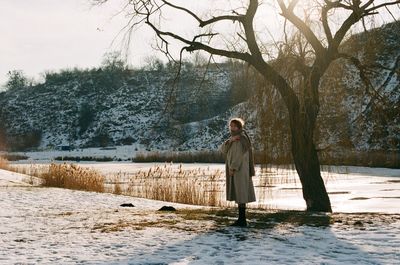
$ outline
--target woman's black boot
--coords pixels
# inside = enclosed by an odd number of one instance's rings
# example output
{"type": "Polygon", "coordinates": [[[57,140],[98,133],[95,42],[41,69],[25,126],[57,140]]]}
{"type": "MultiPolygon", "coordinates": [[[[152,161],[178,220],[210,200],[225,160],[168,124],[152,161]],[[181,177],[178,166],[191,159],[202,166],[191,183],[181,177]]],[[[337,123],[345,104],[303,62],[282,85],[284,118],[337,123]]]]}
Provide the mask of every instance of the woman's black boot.
{"type": "Polygon", "coordinates": [[[231,226],[233,226],[246,227],[247,225],[246,217],[245,213],[246,209],[246,205],[244,204],[239,204],[238,207],[239,212],[239,216],[238,220],[234,222],[231,226]]]}

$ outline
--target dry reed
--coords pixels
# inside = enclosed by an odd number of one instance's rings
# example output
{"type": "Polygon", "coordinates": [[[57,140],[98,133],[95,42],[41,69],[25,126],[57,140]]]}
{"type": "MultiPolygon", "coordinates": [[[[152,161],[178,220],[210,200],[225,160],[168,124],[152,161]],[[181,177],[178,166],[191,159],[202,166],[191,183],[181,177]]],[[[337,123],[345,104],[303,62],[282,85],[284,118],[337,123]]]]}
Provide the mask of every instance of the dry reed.
{"type": "MultiPolygon", "coordinates": [[[[6,170],[27,175],[31,177],[28,181],[28,183],[33,184],[33,177],[41,178],[41,185],[49,187],[57,187],[70,189],[91,191],[100,192],[104,192],[104,177],[96,171],[92,169],[83,168],[72,164],[55,164],[53,163],[49,165],[35,165],[31,164],[29,167],[17,166],[13,166],[9,164],[9,161],[2,157],[0,157],[0,168],[6,170]]],[[[118,189],[118,185],[116,185],[114,193],[121,193],[118,189]]]]}
{"type": "Polygon", "coordinates": [[[127,180],[128,184],[126,194],[137,197],[141,197],[150,199],[181,203],[197,205],[216,206],[220,206],[224,205],[221,189],[223,182],[221,182],[222,173],[220,170],[200,169],[183,169],[182,164],[176,168],[166,164],[163,166],[155,166],[147,170],[140,170],[129,176],[127,180]]]}
{"type": "Polygon", "coordinates": [[[165,162],[186,163],[193,163],[197,162],[206,163],[224,163],[224,158],[222,153],[218,151],[214,150],[210,151],[204,150],[202,151],[176,151],[172,152],[170,151],[142,152],[138,153],[132,160],[134,162],[165,162]]]}
{"type": "Polygon", "coordinates": [[[41,185],[49,187],[57,187],[70,189],[91,191],[100,192],[104,192],[104,177],[96,171],[92,169],[88,169],[84,168],[71,164],[56,164],[52,163],[48,168],[48,171],[40,175],[43,181],[41,185]]]}
{"type": "Polygon", "coordinates": [[[1,156],[0,157],[0,169],[9,170],[10,167],[9,162],[9,161],[1,156]]]}
{"type": "MultiPolygon", "coordinates": [[[[182,164],[178,165],[171,163],[167,163],[131,173],[125,173],[121,172],[104,177],[96,171],[69,164],[55,164],[25,167],[14,167],[19,173],[34,174],[42,179],[44,186],[60,187],[64,188],[121,194],[137,197],[172,202],[196,205],[226,207],[235,206],[233,202],[226,201],[225,194],[225,174],[224,170],[207,167],[185,169],[182,164]]],[[[256,190],[257,203],[249,205],[249,207],[273,209],[268,202],[274,194],[273,190],[283,184],[287,184],[296,189],[302,189],[294,165],[268,165],[257,168],[257,177],[253,179],[256,190]]],[[[324,181],[334,180],[336,167],[322,166],[324,181]]],[[[3,159],[0,163],[4,167],[9,167],[8,162],[3,159]]]]}

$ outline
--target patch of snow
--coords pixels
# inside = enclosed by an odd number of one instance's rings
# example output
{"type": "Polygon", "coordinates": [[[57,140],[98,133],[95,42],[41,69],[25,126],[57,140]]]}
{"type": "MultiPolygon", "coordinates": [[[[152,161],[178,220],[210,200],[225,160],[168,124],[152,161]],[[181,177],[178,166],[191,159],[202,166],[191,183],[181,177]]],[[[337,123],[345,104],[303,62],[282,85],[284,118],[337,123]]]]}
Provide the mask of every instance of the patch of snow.
{"type": "MultiPolygon", "coordinates": [[[[396,264],[400,258],[399,250],[400,240],[400,220],[399,215],[388,216],[383,222],[373,222],[360,227],[337,223],[322,227],[303,225],[283,224],[273,221],[270,227],[264,228],[249,227],[244,229],[231,227],[216,227],[213,220],[186,220],[175,213],[163,213],[155,211],[163,205],[171,205],[180,210],[187,208],[200,210],[204,207],[190,206],[108,194],[51,188],[19,187],[0,187],[0,264],[29,264],[33,263],[48,264],[227,264],[361,264],[396,264]],[[135,204],[135,208],[122,208],[118,205],[129,202],[135,204]],[[161,225],[164,221],[170,225],[161,225]]],[[[2,172],[1,178],[13,179],[12,175],[2,172]]],[[[250,224],[255,221],[251,219],[250,224]]]]}
{"type": "Polygon", "coordinates": [[[15,186],[19,187],[24,186],[37,186],[41,183],[39,179],[31,176],[13,172],[8,171],[1,169],[0,170],[0,187],[11,187],[15,186]]]}

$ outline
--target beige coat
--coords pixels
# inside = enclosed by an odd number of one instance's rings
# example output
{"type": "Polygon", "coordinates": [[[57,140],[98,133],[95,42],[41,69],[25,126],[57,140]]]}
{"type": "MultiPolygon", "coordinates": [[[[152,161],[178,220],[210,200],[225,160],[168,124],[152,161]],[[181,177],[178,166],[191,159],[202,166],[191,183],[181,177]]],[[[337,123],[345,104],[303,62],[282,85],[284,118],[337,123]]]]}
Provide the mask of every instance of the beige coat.
{"type": "Polygon", "coordinates": [[[242,145],[239,141],[235,141],[231,143],[231,147],[229,149],[228,139],[218,148],[225,156],[226,184],[226,199],[229,201],[234,201],[237,203],[247,203],[256,201],[254,187],[252,179],[249,175],[249,151],[244,152],[242,145]],[[235,169],[234,174],[231,178],[229,175],[229,169],[235,169]]]}

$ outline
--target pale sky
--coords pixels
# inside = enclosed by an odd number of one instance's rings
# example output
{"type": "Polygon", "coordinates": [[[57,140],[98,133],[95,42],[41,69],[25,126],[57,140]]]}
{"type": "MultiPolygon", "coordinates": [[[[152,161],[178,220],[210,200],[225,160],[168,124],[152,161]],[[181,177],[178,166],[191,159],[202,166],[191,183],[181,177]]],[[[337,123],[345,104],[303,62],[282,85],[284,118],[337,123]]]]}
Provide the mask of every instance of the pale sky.
{"type": "MultiPolygon", "coordinates": [[[[100,66],[104,53],[121,49],[122,43],[121,35],[112,43],[117,36],[119,31],[125,26],[128,20],[123,14],[113,16],[121,10],[126,0],[109,0],[107,4],[95,8],[90,4],[90,0],[0,0],[0,59],[0,88],[7,79],[7,72],[11,70],[21,70],[28,76],[38,80],[41,73],[75,67],[83,68],[100,66]]],[[[148,26],[144,24],[133,36],[129,51],[128,63],[134,66],[139,66],[145,63],[147,57],[155,55],[162,57],[161,53],[155,52],[151,46],[154,42],[154,34],[148,26]]],[[[258,15],[261,26],[256,26],[260,38],[270,43],[282,33],[279,12],[272,12],[273,8],[268,7],[259,9],[258,15]]],[[[192,7],[196,12],[204,17],[210,16],[204,10],[210,9],[217,10],[231,10],[234,3],[241,3],[241,1],[192,0],[175,0],[174,3],[183,3],[192,7]]],[[[174,30],[178,27],[183,35],[189,36],[191,26],[196,29],[195,21],[180,11],[170,14],[167,18],[174,30]]],[[[222,27],[224,32],[234,31],[236,26],[231,23],[219,23],[217,27],[222,27]]],[[[226,45],[226,40],[222,39],[221,44],[226,45]]],[[[262,1],[268,5],[273,1],[262,1]]],[[[398,8],[394,15],[399,16],[398,8]]]]}
{"type": "MultiPolygon", "coordinates": [[[[121,10],[126,0],[109,0],[107,4],[100,7],[91,5],[89,0],[0,0],[0,56],[1,60],[0,69],[0,86],[4,84],[7,79],[7,73],[11,70],[22,70],[26,76],[39,80],[41,73],[75,67],[83,68],[100,66],[104,53],[119,50],[123,46],[122,35],[113,42],[118,33],[126,24],[128,20],[124,15],[112,16],[121,10]]],[[[163,57],[161,53],[157,52],[150,46],[154,44],[154,34],[148,26],[144,25],[134,33],[129,52],[128,63],[134,66],[139,66],[144,64],[149,56],[163,57]]],[[[172,26],[183,29],[183,36],[190,31],[184,29],[193,26],[197,28],[196,22],[181,11],[176,11],[170,15],[172,26]]],[[[233,1],[197,0],[190,2],[190,6],[195,10],[204,10],[208,8],[213,8],[217,10],[221,8],[229,9],[233,7],[225,4],[233,1]],[[222,2],[226,6],[221,6],[222,2]]],[[[223,27],[225,31],[234,30],[231,24],[225,25],[221,22],[217,27],[223,27]]],[[[187,0],[177,0],[177,2],[189,4],[187,0]]],[[[268,18],[273,19],[273,15],[268,18]]]]}
{"type": "MultiPolygon", "coordinates": [[[[122,41],[117,41],[112,45],[112,41],[117,35],[119,31],[126,23],[126,19],[122,16],[111,17],[122,7],[118,1],[112,0],[105,6],[92,8],[88,0],[0,0],[0,56],[1,60],[0,69],[0,84],[4,84],[7,78],[7,72],[14,69],[23,70],[27,76],[38,78],[40,73],[50,70],[56,70],[64,68],[77,67],[83,68],[87,67],[100,66],[104,53],[119,49],[122,41]]],[[[144,58],[153,52],[150,45],[153,36],[149,33],[144,33],[137,37],[141,41],[134,41],[135,51],[129,59],[132,64],[140,64],[144,58]]]]}

